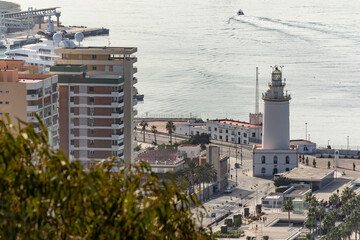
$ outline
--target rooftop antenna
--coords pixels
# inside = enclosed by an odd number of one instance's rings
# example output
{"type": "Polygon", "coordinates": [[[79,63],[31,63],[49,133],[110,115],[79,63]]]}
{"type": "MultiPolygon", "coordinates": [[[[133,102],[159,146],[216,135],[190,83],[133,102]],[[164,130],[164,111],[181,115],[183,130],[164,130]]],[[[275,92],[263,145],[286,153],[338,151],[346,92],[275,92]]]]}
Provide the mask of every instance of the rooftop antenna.
{"type": "MultiPolygon", "coordinates": [[[[256,116],[257,116],[259,112],[259,93],[258,78],[258,67],[256,67],[256,89],[255,104],[255,112],[256,116]]],[[[257,120],[259,119],[256,117],[256,124],[258,124],[257,120]]]]}
{"type": "Polygon", "coordinates": [[[79,47],[80,47],[80,43],[82,42],[84,38],[84,34],[81,32],[77,32],[74,37],[76,42],[78,42],[79,47]]]}
{"type": "Polygon", "coordinates": [[[32,31],[33,25],[33,8],[31,7],[28,8],[27,17],[27,39],[31,36],[29,35],[33,35],[32,31]]]}

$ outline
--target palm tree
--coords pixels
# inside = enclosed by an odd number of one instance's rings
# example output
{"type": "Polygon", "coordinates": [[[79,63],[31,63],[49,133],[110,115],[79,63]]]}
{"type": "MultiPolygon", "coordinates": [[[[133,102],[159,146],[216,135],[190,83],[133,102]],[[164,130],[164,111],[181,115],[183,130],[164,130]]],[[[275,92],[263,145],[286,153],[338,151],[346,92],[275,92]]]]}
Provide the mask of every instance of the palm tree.
{"type": "Polygon", "coordinates": [[[201,174],[203,174],[205,179],[205,183],[209,183],[216,182],[217,180],[217,172],[213,165],[213,164],[207,162],[203,165],[201,166],[204,166],[204,172],[201,174]]]}
{"type": "Polygon", "coordinates": [[[157,129],[157,128],[154,124],[152,127],[151,125],[151,131],[154,135],[154,142],[156,146],[157,144],[156,135],[157,129]]]}
{"type": "Polygon", "coordinates": [[[195,193],[194,185],[198,182],[198,169],[197,171],[198,164],[194,161],[189,161],[187,164],[187,165],[184,170],[184,172],[186,179],[189,181],[190,185],[191,189],[192,187],[192,192],[195,193]]]}
{"type": "Polygon", "coordinates": [[[342,204],[346,204],[345,203],[356,195],[353,189],[348,187],[345,187],[343,191],[342,190],[341,198],[342,204]]]}
{"type": "Polygon", "coordinates": [[[140,123],[141,128],[142,126],[143,138],[143,142],[145,142],[145,132],[146,128],[148,125],[148,124],[145,120],[141,120],[143,121],[140,123]]]}
{"type": "Polygon", "coordinates": [[[315,197],[311,191],[305,194],[305,202],[309,203],[310,204],[314,197],[315,197]]]}
{"type": "Polygon", "coordinates": [[[322,219],[325,215],[325,207],[323,205],[319,205],[316,209],[316,216],[319,220],[321,224],[322,220],[322,219]]]}
{"type": "Polygon", "coordinates": [[[173,122],[172,121],[168,121],[166,125],[166,129],[168,132],[170,136],[170,144],[172,144],[172,133],[174,132],[175,126],[173,122]]]}
{"type": "Polygon", "coordinates": [[[283,210],[288,212],[288,217],[289,225],[290,227],[290,212],[293,211],[294,208],[293,203],[291,199],[288,199],[284,204],[282,207],[283,207],[283,210]]]}
{"type": "Polygon", "coordinates": [[[310,233],[312,233],[312,229],[316,228],[316,221],[315,216],[310,215],[310,216],[308,215],[304,223],[304,226],[310,230],[310,233]]]}
{"type": "Polygon", "coordinates": [[[340,198],[338,194],[335,193],[333,194],[329,197],[329,201],[332,206],[335,207],[339,204],[340,200],[340,198]]]}

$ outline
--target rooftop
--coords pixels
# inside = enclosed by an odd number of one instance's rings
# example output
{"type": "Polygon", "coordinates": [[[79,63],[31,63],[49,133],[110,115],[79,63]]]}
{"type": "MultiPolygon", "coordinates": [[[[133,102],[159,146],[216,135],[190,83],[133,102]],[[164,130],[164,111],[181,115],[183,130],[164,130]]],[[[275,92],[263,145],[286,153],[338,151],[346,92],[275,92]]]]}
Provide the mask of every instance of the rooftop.
{"type": "Polygon", "coordinates": [[[209,120],[209,122],[216,122],[229,125],[233,125],[237,126],[246,127],[252,128],[261,126],[262,125],[257,125],[246,122],[240,121],[229,119],[216,119],[214,120],[209,120]]]}
{"type": "Polygon", "coordinates": [[[56,64],[58,65],[51,66],[50,69],[51,72],[86,72],[87,70],[87,66],[85,65],[76,65],[60,64],[56,64]]]}
{"type": "Polygon", "coordinates": [[[200,148],[200,145],[193,145],[187,144],[183,144],[178,146],[179,147],[194,148],[200,148]]]}
{"type": "Polygon", "coordinates": [[[300,139],[296,139],[294,140],[290,140],[290,144],[297,144],[295,145],[302,144],[313,144],[315,143],[308,140],[300,139]]]}
{"type": "Polygon", "coordinates": [[[105,47],[107,46],[101,47],[94,47],[90,46],[88,47],[78,47],[60,48],[55,50],[55,53],[62,53],[75,54],[81,52],[85,53],[101,55],[116,54],[132,54],[138,51],[136,47],[105,47]]]}
{"type": "Polygon", "coordinates": [[[122,77],[114,78],[100,78],[94,77],[90,78],[86,77],[85,78],[81,77],[65,76],[59,76],[58,82],[61,84],[70,84],[68,83],[77,84],[103,84],[101,85],[108,84],[119,84],[124,82],[124,80],[122,77]]]}
{"type": "Polygon", "coordinates": [[[175,165],[183,161],[183,158],[179,158],[176,149],[157,149],[155,150],[146,150],[146,151],[139,154],[135,161],[140,161],[147,162],[151,165],[156,164],[163,165],[161,164],[171,165],[175,165]]]}
{"type": "Polygon", "coordinates": [[[324,169],[309,167],[298,167],[300,168],[295,168],[293,169],[285,175],[287,177],[293,180],[302,181],[316,181],[324,179],[327,176],[335,171],[336,170],[328,169],[324,169]]]}

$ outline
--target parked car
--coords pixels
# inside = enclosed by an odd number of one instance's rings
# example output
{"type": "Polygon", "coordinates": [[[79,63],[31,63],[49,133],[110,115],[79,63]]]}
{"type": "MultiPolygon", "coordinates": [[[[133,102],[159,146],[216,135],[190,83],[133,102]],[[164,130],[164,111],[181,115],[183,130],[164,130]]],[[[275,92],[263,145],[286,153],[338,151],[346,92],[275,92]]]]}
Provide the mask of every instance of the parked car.
{"type": "Polygon", "coordinates": [[[228,193],[228,194],[232,193],[233,190],[229,187],[227,187],[224,191],[224,193],[228,193]]]}

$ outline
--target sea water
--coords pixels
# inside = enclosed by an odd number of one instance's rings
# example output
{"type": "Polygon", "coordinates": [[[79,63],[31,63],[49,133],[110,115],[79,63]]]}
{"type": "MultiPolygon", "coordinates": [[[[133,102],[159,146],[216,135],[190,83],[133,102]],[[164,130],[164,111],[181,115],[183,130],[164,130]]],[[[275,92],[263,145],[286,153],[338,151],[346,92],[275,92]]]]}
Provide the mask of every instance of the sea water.
{"type": "MultiPolygon", "coordinates": [[[[145,101],[137,104],[138,116],[197,116],[204,119],[229,118],[247,121],[249,112],[255,112],[255,68],[259,67],[259,85],[260,93],[266,91],[271,74],[270,66],[283,65],[283,75],[286,79],[286,89],[293,96],[290,103],[291,139],[305,139],[307,122],[307,137],[321,145],[326,145],[328,141],[335,148],[346,147],[348,135],[351,147],[356,149],[360,144],[360,19],[359,13],[360,0],[341,1],[335,0],[324,1],[310,0],[306,1],[270,0],[143,0],[93,0],[81,1],[65,0],[53,2],[42,0],[18,0],[23,10],[30,6],[34,8],[61,7],[61,22],[65,25],[85,25],[91,27],[105,27],[110,29],[110,35],[84,39],[84,45],[117,46],[137,47],[138,82],[136,86],[140,94],[145,94],[145,101]],[[243,10],[245,16],[235,16],[239,9],[243,10]]],[[[264,105],[260,98],[260,111],[264,105]]]]}

